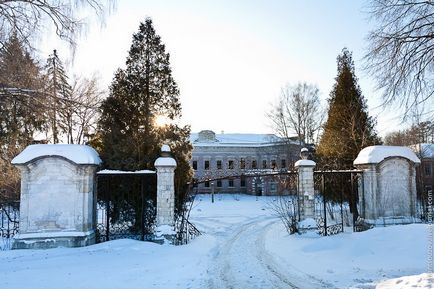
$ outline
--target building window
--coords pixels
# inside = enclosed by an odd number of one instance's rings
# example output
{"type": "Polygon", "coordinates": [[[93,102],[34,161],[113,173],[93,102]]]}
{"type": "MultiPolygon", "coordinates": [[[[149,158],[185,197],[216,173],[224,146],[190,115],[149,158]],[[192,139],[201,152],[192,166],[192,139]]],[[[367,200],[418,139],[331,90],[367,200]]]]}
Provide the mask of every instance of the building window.
{"type": "Polygon", "coordinates": [[[283,159],[281,161],[281,168],[286,168],[286,161],[287,160],[283,159]]]}
{"type": "Polygon", "coordinates": [[[217,180],[217,187],[220,188],[222,187],[222,181],[221,180],[217,180]]]}
{"type": "Polygon", "coordinates": [[[204,164],[204,168],[205,170],[209,170],[210,168],[210,161],[209,160],[205,160],[204,164]]]}
{"type": "Polygon", "coordinates": [[[232,179],[229,180],[229,185],[228,186],[232,188],[233,186],[234,188],[234,180],[232,179]]]}
{"type": "Polygon", "coordinates": [[[197,161],[193,161],[193,170],[197,170],[197,161]]]}
{"type": "Polygon", "coordinates": [[[244,176],[241,176],[240,181],[240,186],[242,187],[246,187],[246,180],[244,176]]]}
{"type": "Polygon", "coordinates": [[[210,187],[210,182],[208,181],[205,182],[205,187],[208,188],[210,187]]]}
{"type": "Polygon", "coordinates": [[[276,161],[277,160],[272,160],[271,163],[271,167],[272,169],[276,169],[277,166],[276,161]]]}
{"type": "Polygon", "coordinates": [[[220,170],[222,169],[222,161],[221,160],[217,160],[216,165],[217,165],[217,169],[220,170]]]}
{"type": "Polygon", "coordinates": [[[253,169],[257,169],[257,164],[256,160],[252,160],[251,168],[253,169]]]}
{"type": "Polygon", "coordinates": [[[272,193],[276,193],[277,191],[277,184],[273,182],[273,183],[270,184],[270,192],[272,193]]]}
{"type": "Polygon", "coordinates": [[[228,169],[234,169],[234,161],[233,160],[229,160],[228,163],[228,169]]]}
{"type": "Polygon", "coordinates": [[[244,158],[241,158],[240,161],[240,169],[245,169],[246,167],[246,163],[244,158]]]}
{"type": "Polygon", "coordinates": [[[264,160],[262,162],[262,169],[266,169],[267,167],[267,162],[268,161],[264,160]]]}
{"type": "Polygon", "coordinates": [[[426,163],[425,162],[424,167],[425,176],[431,176],[432,174],[432,164],[430,163],[426,163]]]}

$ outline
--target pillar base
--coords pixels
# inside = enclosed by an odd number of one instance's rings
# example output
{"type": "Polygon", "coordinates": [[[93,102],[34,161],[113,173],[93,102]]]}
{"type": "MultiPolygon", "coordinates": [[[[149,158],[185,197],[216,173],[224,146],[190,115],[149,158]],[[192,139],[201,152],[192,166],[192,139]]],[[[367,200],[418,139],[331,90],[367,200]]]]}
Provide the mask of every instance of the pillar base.
{"type": "Polygon", "coordinates": [[[28,233],[20,234],[15,237],[13,242],[12,249],[45,249],[61,247],[81,247],[90,245],[95,244],[95,232],[94,230],[86,232],[55,232],[33,233],[28,233]]]}

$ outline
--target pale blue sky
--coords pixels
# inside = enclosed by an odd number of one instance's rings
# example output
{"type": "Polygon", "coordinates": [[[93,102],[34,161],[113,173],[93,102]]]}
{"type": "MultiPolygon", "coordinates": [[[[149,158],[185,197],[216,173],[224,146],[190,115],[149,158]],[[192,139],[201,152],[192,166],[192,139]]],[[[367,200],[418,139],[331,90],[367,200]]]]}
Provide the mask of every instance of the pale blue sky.
{"type": "MultiPolygon", "coordinates": [[[[336,75],[336,58],[344,46],[352,51],[362,91],[367,99],[371,114],[378,117],[378,131],[382,134],[396,128],[398,114],[382,113],[381,109],[373,109],[380,104],[379,93],[374,92],[372,82],[368,76],[361,71],[361,61],[366,45],[365,39],[370,27],[363,9],[366,2],[361,0],[297,1],[222,0],[218,1],[201,1],[149,0],[145,1],[119,0],[116,9],[106,20],[106,26],[91,25],[86,36],[80,39],[72,69],[75,73],[90,74],[97,71],[101,76],[103,86],[108,86],[116,69],[124,65],[133,34],[138,30],[139,23],[148,16],[152,18],[157,32],[171,54],[171,61],[174,77],[180,87],[183,112],[182,124],[191,124],[194,132],[204,129],[229,132],[262,133],[272,132],[264,115],[270,104],[278,97],[281,88],[287,83],[306,81],[317,84],[324,100],[328,97],[336,75]]],[[[42,49],[47,53],[57,46],[65,58],[70,57],[65,48],[61,49],[55,40],[45,42],[42,49]]]]}

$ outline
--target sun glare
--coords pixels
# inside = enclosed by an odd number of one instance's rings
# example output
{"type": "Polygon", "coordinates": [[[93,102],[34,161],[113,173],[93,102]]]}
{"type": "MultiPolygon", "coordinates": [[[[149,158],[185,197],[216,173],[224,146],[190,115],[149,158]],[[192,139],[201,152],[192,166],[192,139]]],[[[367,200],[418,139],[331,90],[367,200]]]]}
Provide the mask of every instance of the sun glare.
{"type": "Polygon", "coordinates": [[[156,126],[161,127],[168,125],[170,122],[169,118],[163,115],[159,115],[155,118],[155,122],[156,126]]]}

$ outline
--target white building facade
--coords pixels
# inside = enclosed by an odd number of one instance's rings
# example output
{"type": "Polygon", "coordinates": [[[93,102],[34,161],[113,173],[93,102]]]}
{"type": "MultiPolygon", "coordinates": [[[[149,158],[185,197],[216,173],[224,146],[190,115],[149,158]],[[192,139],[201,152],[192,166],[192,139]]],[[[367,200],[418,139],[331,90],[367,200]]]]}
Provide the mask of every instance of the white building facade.
{"type": "Polygon", "coordinates": [[[277,186],[271,178],[266,178],[262,177],[258,178],[252,177],[252,172],[269,173],[281,170],[294,170],[294,164],[299,158],[299,154],[301,146],[297,139],[290,139],[286,140],[271,134],[215,134],[213,131],[205,130],[198,133],[193,133],[190,138],[193,148],[191,164],[194,171],[194,178],[202,182],[197,185],[197,193],[210,193],[213,191],[217,193],[242,193],[262,195],[275,194],[277,191],[277,186]],[[232,178],[227,178],[227,176],[235,176],[232,178]],[[208,179],[214,181],[206,181],[208,179]]]}

